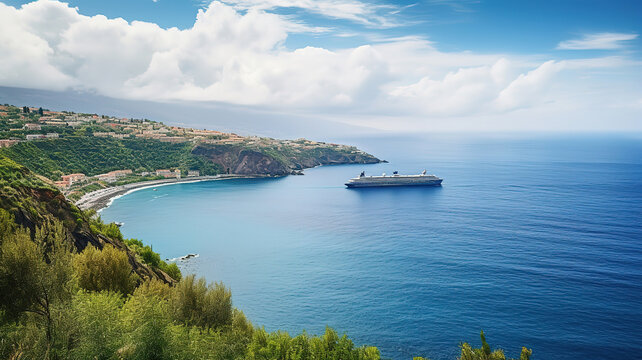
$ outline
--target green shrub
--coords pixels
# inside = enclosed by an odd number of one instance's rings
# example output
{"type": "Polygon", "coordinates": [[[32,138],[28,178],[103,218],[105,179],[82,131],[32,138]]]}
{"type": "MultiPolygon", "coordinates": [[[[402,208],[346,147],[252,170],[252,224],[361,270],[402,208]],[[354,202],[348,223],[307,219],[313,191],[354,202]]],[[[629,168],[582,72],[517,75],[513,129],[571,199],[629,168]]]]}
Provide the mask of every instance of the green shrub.
{"type": "MultiPolygon", "coordinates": [[[[459,360],[507,360],[503,350],[499,349],[492,351],[490,346],[487,342],[483,330],[480,335],[482,346],[481,348],[473,348],[469,343],[463,343],[461,346],[461,352],[459,360]]],[[[522,348],[519,360],[529,360],[532,354],[532,350],[522,347],[522,348]]]]}
{"type": "MultiPolygon", "coordinates": [[[[69,339],[69,318],[65,312],[72,295],[75,291],[70,249],[63,241],[65,234],[62,224],[57,222],[43,224],[31,234],[29,230],[22,228],[15,228],[13,233],[4,234],[0,250],[0,313],[2,322],[9,321],[19,321],[13,328],[4,328],[0,339],[14,339],[13,348],[9,354],[18,358],[64,358],[67,354],[69,339]]],[[[6,343],[2,340],[0,345],[3,353],[7,354],[6,343]]]]}
{"type": "Polygon", "coordinates": [[[159,254],[154,252],[149,246],[146,246],[137,251],[137,253],[141,258],[143,262],[152,266],[157,267],[159,266],[161,259],[160,261],[160,256],[159,254]]]}
{"type": "Polygon", "coordinates": [[[138,286],[132,295],[137,296],[156,297],[165,301],[168,301],[171,297],[173,289],[166,283],[159,280],[146,280],[138,286]]]}
{"type": "Polygon", "coordinates": [[[120,310],[123,304],[122,296],[120,293],[108,292],[80,292],[74,298],[72,304],[72,310],[79,327],[78,333],[76,337],[76,345],[72,352],[72,357],[76,359],[93,359],[100,360],[113,358],[118,349],[124,345],[123,336],[123,326],[119,317],[120,310]]]}
{"type": "Polygon", "coordinates": [[[164,261],[160,261],[159,268],[166,273],[175,280],[180,281],[182,276],[181,272],[176,263],[167,263],[164,261]]]}
{"type": "Polygon", "coordinates": [[[143,242],[137,239],[133,238],[131,239],[126,239],[123,241],[127,246],[131,248],[135,246],[141,247],[145,247],[144,246],[143,242]]]}
{"type": "Polygon", "coordinates": [[[123,307],[121,315],[122,321],[126,326],[125,330],[127,335],[128,345],[122,350],[121,357],[136,360],[150,360],[173,359],[171,351],[172,334],[171,329],[172,321],[168,302],[162,298],[151,293],[137,292],[129,298],[123,307]]]}
{"type": "Polygon", "coordinates": [[[233,312],[232,307],[231,292],[221,283],[207,284],[205,279],[201,278],[197,280],[194,275],[189,275],[180,281],[175,288],[172,300],[173,309],[175,318],[186,325],[217,329],[227,325],[231,325],[233,312]]]}
{"type": "Polygon", "coordinates": [[[117,249],[107,244],[102,250],[97,249],[93,246],[89,246],[82,252],[74,257],[73,265],[78,279],[79,286],[84,289],[90,291],[113,291],[128,294],[132,292],[137,284],[138,278],[133,272],[127,254],[123,251],[117,249]]]}

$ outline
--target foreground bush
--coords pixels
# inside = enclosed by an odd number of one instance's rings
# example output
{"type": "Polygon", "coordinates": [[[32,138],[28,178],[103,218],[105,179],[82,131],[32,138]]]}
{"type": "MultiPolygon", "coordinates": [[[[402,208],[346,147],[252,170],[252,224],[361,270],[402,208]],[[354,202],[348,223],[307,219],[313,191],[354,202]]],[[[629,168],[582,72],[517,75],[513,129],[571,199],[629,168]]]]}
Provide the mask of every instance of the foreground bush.
{"type": "Polygon", "coordinates": [[[122,336],[124,327],[120,317],[120,310],[124,302],[121,294],[117,292],[106,292],[80,292],[73,299],[71,309],[77,324],[76,346],[71,352],[73,358],[80,359],[111,359],[125,343],[122,336]]]}
{"type": "Polygon", "coordinates": [[[90,291],[109,291],[118,292],[122,294],[130,294],[135,288],[138,278],[133,272],[126,253],[107,244],[102,251],[90,245],[84,251],[74,256],[73,266],[78,278],[78,283],[81,288],[90,291]]]}
{"type": "MultiPolygon", "coordinates": [[[[461,344],[461,351],[460,360],[507,360],[503,350],[499,349],[492,351],[490,346],[487,342],[483,331],[481,331],[480,338],[481,336],[482,348],[472,348],[472,346],[467,343],[461,344]]],[[[529,360],[532,354],[532,350],[522,347],[522,348],[519,360],[529,360]]]]}
{"type": "Polygon", "coordinates": [[[355,347],[351,340],[348,339],[346,335],[339,336],[336,331],[328,327],[323,335],[316,337],[312,337],[308,336],[304,333],[293,338],[287,332],[278,332],[268,333],[263,328],[255,331],[251,342],[248,347],[247,358],[254,360],[268,360],[272,359],[287,360],[326,359],[357,360],[377,360],[381,358],[377,347],[355,347]]]}
{"type": "MultiPolygon", "coordinates": [[[[16,227],[13,234],[3,234],[0,247],[0,323],[3,327],[0,339],[12,338],[16,340],[11,345],[21,354],[39,353],[46,350],[53,357],[66,353],[64,345],[68,340],[65,332],[58,329],[64,327],[67,319],[65,310],[76,288],[72,269],[70,265],[72,253],[64,241],[65,234],[61,223],[45,223],[33,232],[33,241],[28,230],[16,227]]],[[[0,354],[7,354],[10,346],[3,341],[0,345],[0,354]]],[[[13,220],[5,215],[0,221],[4,223],[0,228],[7,228],[6,222],[13,220]]]]}
{"type": "Polygon", "coordinates": [[[232,309],[231,292],[221,283],[207,284],[204,278],[196,279],[194,274],[186,277],[177,284],[174,292],[173,301],[175,318],[189,326],[197,326],[209,329],[217,329],[232,323],[232,309]]]}

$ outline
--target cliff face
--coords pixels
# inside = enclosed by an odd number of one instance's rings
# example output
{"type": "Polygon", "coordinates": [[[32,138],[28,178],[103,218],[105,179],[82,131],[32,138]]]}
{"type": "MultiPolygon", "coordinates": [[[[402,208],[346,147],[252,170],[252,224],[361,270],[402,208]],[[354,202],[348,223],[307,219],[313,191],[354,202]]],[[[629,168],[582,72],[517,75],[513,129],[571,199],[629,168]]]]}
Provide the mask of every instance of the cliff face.
{"type": "Polygon", "coordinates": [[[225,173],[245,175],[267,175],[280,176],[290,174],[291,170],[287,168],[284,164],[272,157],[263,153],[238,146],[224,145],[197,145],[192,149],[192,154],[202,156],[208,159],[214,163],[220,165],[225,173]]]}
{"type": "Polygon", "coordinates": [[[342,164],[365,164],[377,163],[381,161],[373,156],[352,148],[346,148],[320,147],[301,150],[293,147],[283,147],[278,149],[260,148],[251,148],[241,145],[228,145],[198,144],[192,150],[192,154],[204,157],[216,164],[220,165],[225,173],[247,175],[260,175],[281,176],[294,173],[301,170],[321,165],[342,164]]]}

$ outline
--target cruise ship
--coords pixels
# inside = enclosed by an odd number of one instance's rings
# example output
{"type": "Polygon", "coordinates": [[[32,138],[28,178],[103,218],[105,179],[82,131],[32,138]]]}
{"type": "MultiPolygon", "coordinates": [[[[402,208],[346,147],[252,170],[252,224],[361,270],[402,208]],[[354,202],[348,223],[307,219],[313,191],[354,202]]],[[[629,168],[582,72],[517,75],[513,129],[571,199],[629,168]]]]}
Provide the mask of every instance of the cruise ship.
{"type": "Polygon", "coordinates": [[[366,176],[364,171],[358,177],[350,179],[345,185],[349,188],[366,187],[406,186],[440,186],[443,180],[435,175],[427,175],[425,169],[420,175],[399,175],[397,171],[396,171],[391,175],[384,174],[380,176],[366,176]]]}

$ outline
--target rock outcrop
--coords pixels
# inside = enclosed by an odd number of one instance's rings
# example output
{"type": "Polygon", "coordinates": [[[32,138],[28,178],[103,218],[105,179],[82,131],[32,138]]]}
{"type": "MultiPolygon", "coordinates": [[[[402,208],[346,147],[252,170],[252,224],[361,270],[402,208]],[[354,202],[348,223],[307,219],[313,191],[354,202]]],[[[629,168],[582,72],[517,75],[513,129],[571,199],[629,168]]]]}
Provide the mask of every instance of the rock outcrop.
{"type": "Polygon", "coordinates": [[[222,145],[196,145],[192,151],[193,154],[202,156],[221,166],[224,172],[229,174],[250,175],[260,175],[283,176],[291,173],[291,170],[282,163],[273,157],[254,150],[247,149],[240,146],[222,145]]]}
{"type": "Polygon", "coordinates": [[[300,173],[300,170],[321,165],[344,164],[363,164],[378,163],[382,161],[371,155],[351,147],[341,147],[335,146],[317,147],[303,150],[296,148],[282,148],[277,151],[261,148],[252,148],[242,145],[234,145],[198,144],[192,150],[192,154],[204,157],[223,168],[224,172],[229,174],[252,175],[281,176],[300,173]]]}

